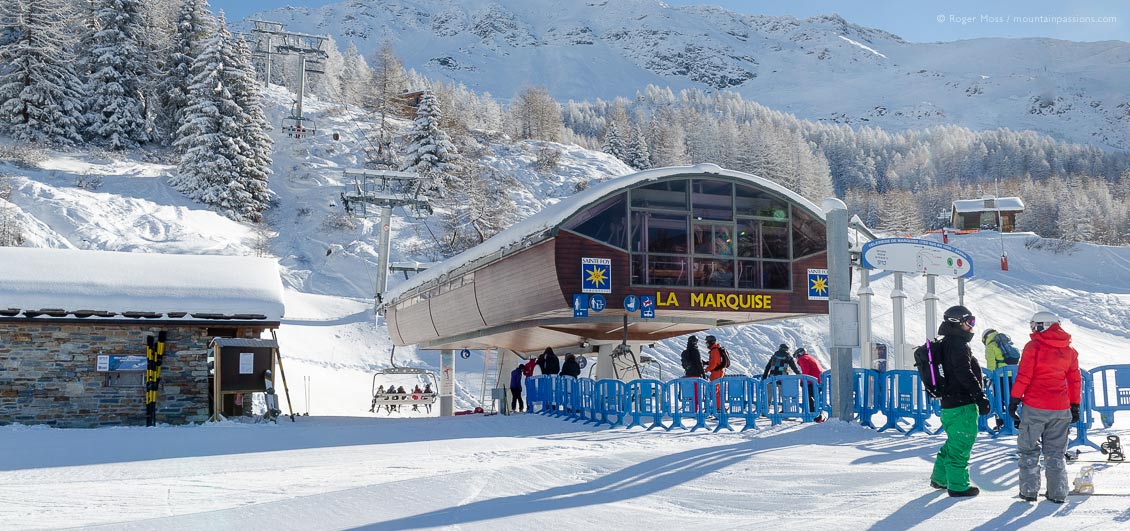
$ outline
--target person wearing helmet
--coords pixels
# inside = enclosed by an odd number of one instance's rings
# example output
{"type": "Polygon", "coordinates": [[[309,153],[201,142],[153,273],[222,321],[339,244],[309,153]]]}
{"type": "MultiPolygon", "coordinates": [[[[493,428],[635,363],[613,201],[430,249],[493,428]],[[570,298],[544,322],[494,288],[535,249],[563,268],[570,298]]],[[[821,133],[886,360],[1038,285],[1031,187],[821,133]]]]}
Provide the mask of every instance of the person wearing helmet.
{"type": "Polygon", "coordinates": [[[982,387],[982,374],[980,365],[968,345],[974,336],[975,318],[967,308],[959,305],[947,309],[937,333],[943,337],[941,347],[942,367],[946,376],[945,386],[941,394],[941,421],[947,437],[937,456],[931,476],[930,486],[939,489],[946,489],[951,497],[969,497],[979,495],[980,489],[970,483],[968,463],[978,430],[977,425],[978,417],[989,412],[989,402],[982,387]]]}
{"type": "Polygon", "coordinates": [[[1003,354],[995,341],[998,332],[995,329],[989,328],[982,333],[981,339],[985,348],[984,353],[985,362],[986,362],[985,368],[990,371],[994,371],[999,367],[1005,365],[1003,354]]]}
{"type": "Polygon", "coordinates": [[[1015,381],[1012,387],[1008,411],[1018,426],[1019,479],[1020,497],[1026,501],[1036,501],[1040,486],[1040,454],[1044,456],[1047,484],[1046,499],[1058,503],[1064,503],[1069,490],[1065,456],[1071,424],[1079,422],[1079,410],[1081,399],[1081,379],[1077,352],[1071,345],[1071,336],[1061,328],[1058,317],[1050,312],[1043,311],[1035,313],[1030,321],[1031,339],[1024,347],[1015,381]],[[1024,404],[1023,414],[1018,416],[1017,409],[1024,404]]]}
{"type": "MultiPolygon", "coordinates": [[[[818,382],[824,370],[818,360],[813,356],[803,347],[798,347],[794,352],[794,356],[802,374],[816,378],[818,382]]],[[[811,382],[808,386],[809,390],[809,412],[816,412],[816,388],[811,382]]],[[[816,422],[823,422],[826,420],[823,413],[816,418],[816,422]]]]}

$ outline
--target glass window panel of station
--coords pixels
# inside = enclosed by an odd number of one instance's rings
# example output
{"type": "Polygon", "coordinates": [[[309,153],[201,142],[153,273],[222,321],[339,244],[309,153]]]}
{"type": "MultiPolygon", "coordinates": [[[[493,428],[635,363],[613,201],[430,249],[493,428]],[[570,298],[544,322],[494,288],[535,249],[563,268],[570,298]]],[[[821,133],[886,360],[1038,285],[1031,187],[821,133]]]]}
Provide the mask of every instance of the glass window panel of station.
{"type": "Polygon", "coordinates": [[[733,184],[729,182],[710,180],[697,179],[692,181],[692,216],[697,220],[714,220],[729,221],[733,219],[733,184]]]}
{"type": "Polygon", "coordinates": [[[826,250],[826,229],[824,223],[801,209],[795,207],[792,211],[793,258],[799,258],[826,250]]]}
{"type": "Polygon", "coordinates": [[[562,227],[565,229],[570,230],[597,240],[623,249],[627,249],[626,219],[627,215],[626,206],[626,194],[619,194],[604,201],[577,214],[562,227]]]}
{"type": "Polygon", "coordinates": [[[761,266],[762,262],[753,260],[738,260],[737,267],[738,289],[762,289],[763,284],[762,279],[762,271],[761,266]]]}
{"type": "Polygon", "coordinates": [[[737,253],[739,257],[788,259],[789,241],[789,234],[787,222],[782,222],[753,219],[738,220],[736,232],[737,253]]]}
{"type": "Polygon", "coordinates": [[[762,276],[763,282],[762,289],[773,290],[786,290],[791,289],[791,262],[784,262],[766,261],[762,263],[762,276]]]}
{"type": "Polygon", "coordinates": [[[740,216],[755,216],[783,221],[787,219],[788,207],[786,202],[768,192],[739,184],[736,188],[735,195],[735,212],[740,216]]]}
{"type": "Polygon", "coordinates": [[[735,286],[734,270],[734,260],[695,258],[693,262],[694,267],[693,284],[696,287],[709,287],[732,288],[735,286]]]}
{"type": "Polygon", "coordinates": [[[636,254],[632,256],[631,284],[636,285],[677,286],[687,286],[689,281],[688,256],[684,256],[636,254]]]}
{"type": "Polygon", "coordinates": [[[733,227],[729,224],[695,223],[692,238],[692,247],[695,254],[717,256],[733,256],[734,250],[733,227]]]}
{"type": "Polygon", "coordinates": [[[689,230],[689,220],[687,215],[660,214],[642,211],[633,211],[631,219],[632,225],[631,252],[664,253],[679,254],[688,252],[689,230]]]}
{"type": "Polygon", "coordinates": [[[634,188],[630,192],[632,208],[639,208],[687,211],[687,196],[688,180],[684,179],[662,181],[634,188]]]}

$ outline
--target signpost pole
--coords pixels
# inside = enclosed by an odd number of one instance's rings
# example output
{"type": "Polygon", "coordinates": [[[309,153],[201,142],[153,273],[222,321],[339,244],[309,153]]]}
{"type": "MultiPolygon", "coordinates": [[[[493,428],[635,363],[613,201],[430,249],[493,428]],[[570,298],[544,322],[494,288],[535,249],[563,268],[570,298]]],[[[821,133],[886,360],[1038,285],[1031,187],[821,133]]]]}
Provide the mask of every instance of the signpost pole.
{"type": "Polygon", "coordinates": [[[934,337],[938,328],[937,321],[937,302],[939,298],[936,294],[936,275],[928,274],[926,276],[927,288],[924,297],[926,316],[926,338],[934,337]]]}
{"type": "MultiPolygon", "coordinates": [[[[829,305],[830,309],[837,301],[850,302],[850,271],[851,263],[848,245],[848,213],[846,205],[837,198],[824,199],[822,206],[826,215],[826,238],[828,243],[827,256],[829,287],[829,305]]],[[[852,347],[837,346],[836,338],[841,337],[836,328],[846,322],[833,316],[830,320],[830,335],[833,340],[831,362],[832,385],[834,392],[832,399],[832,416],[843,421],[851,421],[853,417],[853,382],[852,347]]]]}
{"type": "Polygon", "coordinates": [[[903,289],[903,272],[893,272],[894,286],[890,296],[892,300],[893,307],[894,329],[894,336],[893,340],[894,344],[894,360],[888,359],[888,370],[892,369],[897,370],[905,368],[905,314],[905,299],[908,297],[903,289]]]}
{"type": "Polygon", "coordinates": [[[454,416],[454,405],[453,400],[455,371],[454,350],[450,349],[445,349],[441,351],[440,360],[440,375],[441,379],[439,393],[440,416],[454,416]]]}

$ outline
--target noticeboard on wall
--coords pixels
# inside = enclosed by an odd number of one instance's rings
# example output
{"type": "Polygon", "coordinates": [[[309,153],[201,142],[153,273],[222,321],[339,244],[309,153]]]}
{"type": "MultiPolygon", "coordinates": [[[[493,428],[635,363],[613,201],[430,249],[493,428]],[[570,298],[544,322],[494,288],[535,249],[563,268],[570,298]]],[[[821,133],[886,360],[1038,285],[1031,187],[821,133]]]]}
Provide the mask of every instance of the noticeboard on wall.
{"type": "Polygon", "coordinates": [[[220,384],[222,392],[265,392],[264,376],[266,371],[272,368],[272,348],[266,347],[240,346],[223,346],[220,350],[220,384]]]}

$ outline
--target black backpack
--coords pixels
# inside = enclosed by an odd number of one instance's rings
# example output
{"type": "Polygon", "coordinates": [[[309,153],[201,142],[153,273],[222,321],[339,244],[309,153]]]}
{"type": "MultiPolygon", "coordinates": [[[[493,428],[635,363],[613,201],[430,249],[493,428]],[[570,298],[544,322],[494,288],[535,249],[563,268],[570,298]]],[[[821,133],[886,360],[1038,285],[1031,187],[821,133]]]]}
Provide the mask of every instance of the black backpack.
{"type": "Polygon", "coordinates": [[[926,391],[931,397],[940,398],[944,392],[946,384],[946,378],[942,362],[942,339],[932,339],[915,349],[913,353],[915,366],[926,391]]]}
{"type": "Polygon", "coordinates": [[[730,367],[730,358],[725,348],[719,345],[719,349],[720,359],[717,369],[724,369],[730,367]]]}

